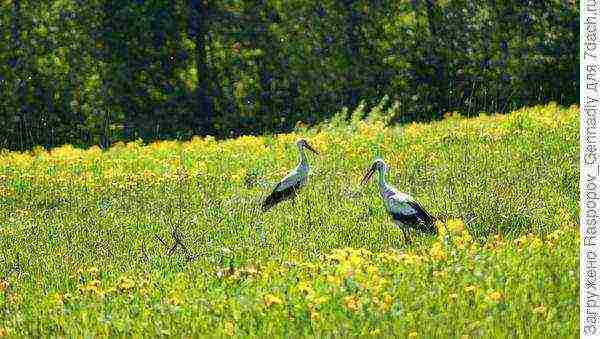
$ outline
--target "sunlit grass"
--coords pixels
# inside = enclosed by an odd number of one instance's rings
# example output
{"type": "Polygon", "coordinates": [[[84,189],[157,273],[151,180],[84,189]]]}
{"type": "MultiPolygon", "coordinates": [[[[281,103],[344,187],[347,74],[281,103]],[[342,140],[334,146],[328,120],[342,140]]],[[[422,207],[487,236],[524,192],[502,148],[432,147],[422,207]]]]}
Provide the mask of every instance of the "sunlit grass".
{"type": "Polygon", "coordinates": [[[571,336],[578,332],[578,172],[578,108],[563,109],[550,105],[524,109],[513,113],[467,119],[451,116],[440,122],[387,128],[377,114],[346,125],[335,121],[312,129],[268,137],[245,137],[224,141],[198,137],[189,142],[118,143],[105,152],[96,147],[84,150],[66,146],[48,151],[40,149],[25,153],[5,152],[0,155],[0,243],[2,251],[0,270],[0,335],[178,335],[348,335],[463,336],[571,336]],[[406,244],[385,213],[375,186],[359,187],[359,179],[375,156],[382,156],[391,165],[390,182],[419,199],[430,212],[441,220],[439,238],[414,236],[413,245],[406,244]],[[295,203],[285,202],[263,215],[257,211],[261,200],[297,161],[295,140],[305,136],[321,153],[309,159],[314,173],[295,203]],[[183,242],[167,255],[174,242],[173,229],[183,242]]]}

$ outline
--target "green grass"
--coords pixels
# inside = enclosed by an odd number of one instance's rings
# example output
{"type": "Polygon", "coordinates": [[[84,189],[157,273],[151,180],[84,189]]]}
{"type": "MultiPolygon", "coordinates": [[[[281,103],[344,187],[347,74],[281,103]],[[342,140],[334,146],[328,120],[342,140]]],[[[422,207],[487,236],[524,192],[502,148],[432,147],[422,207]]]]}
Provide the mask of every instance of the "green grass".
{"type": "Polygon", "coordinates": [[[547,105],[525,109],[503,116],[483,116],[471,119],[451,117],[439,122],[387,128],[378,114],[346,124],[337,119],[315,128],[272,137],[246,137],[225,141],[198,138],[188,142],[120,143],[105,152],[97,148],[82,150],[66,146],[50,151],[39,149],[26,153],[6,152],[0,154],[0,335],[23,336],[167,335],[250,336],[280,335],[301,336],[397,335],[423,337],[576,336],[579,332],[579,235],[577,229],[579,173],[578,110],[547,105]],[[393,227],[373,183],[361,189],[358,182],[375,156],[381,156],[391,165],[389,180],[400,190],[412,194],[450,230],[437,238],[413,235],[413,244],[404,244],[401,232],[393,227]],[[288,201],[263,214],[257,212],[261,200],[297,160],[295,141],[304,136],[322,153],[309,159],[314,173],[294,205],[288,201]],[[173,243],[172,230],[178,230],[185,248],[178,246],[172,255],[165,254],[173,243]]]}

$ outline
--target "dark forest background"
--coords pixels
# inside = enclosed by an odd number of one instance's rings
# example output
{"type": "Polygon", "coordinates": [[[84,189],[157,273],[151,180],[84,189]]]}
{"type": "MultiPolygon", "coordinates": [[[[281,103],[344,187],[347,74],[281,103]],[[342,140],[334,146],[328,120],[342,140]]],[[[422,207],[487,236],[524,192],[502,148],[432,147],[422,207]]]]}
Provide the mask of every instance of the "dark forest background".
{"type": "Polygon", "coordinates": [[[278,132],[293,129],[298,120],[311,125],[329,118],[344,107],[353,108],[363,102],[369,108],[387,97],[386,105],[394,105],[392,122],[439,119],[446,111],[475,116],[481,112],[505,112],[521,106],[551,101],[566,105],[578,102],[579,1],[425,0],[404,1],[378,0],[292,1],[270,0],[224,1],[180,0],[55,0],[0,0],[0,148],[25,149],[38,145],[49,147],[65,143],[110,145],[115,140],[169,138],[186,138],[196,135],[233,136],[242,134],[278,132]]]}

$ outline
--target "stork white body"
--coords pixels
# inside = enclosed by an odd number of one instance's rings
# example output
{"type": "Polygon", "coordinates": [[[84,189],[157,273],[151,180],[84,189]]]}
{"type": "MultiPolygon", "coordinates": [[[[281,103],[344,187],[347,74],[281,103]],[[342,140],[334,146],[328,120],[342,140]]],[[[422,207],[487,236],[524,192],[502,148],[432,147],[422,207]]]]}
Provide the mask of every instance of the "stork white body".
{"type": "Polygon", "coordinates": [[[301,138],[297,143],[299,154],[299,164],[279,182],[275,187],[273,191],[265,200],[262,205],[263,211],[265,211],[281,202],[295,197],[299,189],[306,185],[310,171],[310,169],[305,152],[305,147],[317,154],[319,153],[305,140],[301,138]]]}
{"type": "Polygon", "coordinates": [[[363,183],[369,180],[375,171],[378,170],[378,185],[381,197],[389,214],[393,218],[394,222],[403,232],[408,241],[407,233],[408,229],[415,229],[422,232],[433,234],[437,232],[431,215],[421,207],[421,205],[408,194],[400,192],[386,181],[386,175],[388,171],[388,167],[382,159],[376,159],[368,172],[363,179],[363,183]]]}

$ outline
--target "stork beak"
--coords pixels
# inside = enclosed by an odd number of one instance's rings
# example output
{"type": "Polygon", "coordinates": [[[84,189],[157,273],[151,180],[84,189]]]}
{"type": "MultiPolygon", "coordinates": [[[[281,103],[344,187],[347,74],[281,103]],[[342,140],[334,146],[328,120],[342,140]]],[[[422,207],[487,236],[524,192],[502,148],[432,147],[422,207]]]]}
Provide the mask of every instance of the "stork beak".
{"type": "Polygon", "coordinates": [[[307,141],[305,144],[305,147],[313,152],[318,155],[319,154],[310,144],[309,145],[307,141]]]}
{"type": "Polygon", "coordinates": [[[373,166],[371,166],[361,181],[361,185],[363,185],[370,180],[375,171],[375,167],[373,166]]]}

